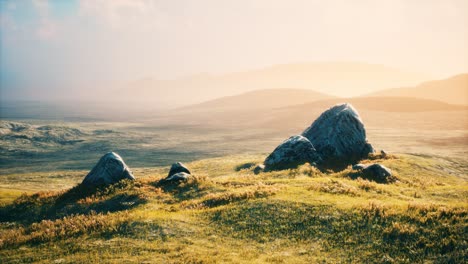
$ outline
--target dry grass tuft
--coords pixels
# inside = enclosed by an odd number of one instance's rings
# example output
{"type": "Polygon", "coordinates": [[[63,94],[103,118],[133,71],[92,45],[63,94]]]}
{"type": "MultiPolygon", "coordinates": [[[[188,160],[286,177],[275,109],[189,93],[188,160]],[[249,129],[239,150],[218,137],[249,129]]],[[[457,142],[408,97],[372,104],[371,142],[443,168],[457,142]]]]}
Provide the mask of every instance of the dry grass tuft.
{"type": "Polygon", "coordinates": [[[359,192],[355,187],[341,182],[333,179],[328,180],[330,181],[324,182],[318,182],[317,184],[310,187],[307,189],[326,193],[335,194],[339,194],[353,196],[359,196],[359,192]]]}

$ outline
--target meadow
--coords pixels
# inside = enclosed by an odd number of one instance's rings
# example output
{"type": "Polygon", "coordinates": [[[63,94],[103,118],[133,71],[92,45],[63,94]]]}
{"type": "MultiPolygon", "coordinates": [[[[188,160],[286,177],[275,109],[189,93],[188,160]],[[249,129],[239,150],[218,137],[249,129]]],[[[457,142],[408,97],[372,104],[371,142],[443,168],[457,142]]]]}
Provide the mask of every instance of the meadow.
{"type": "Polygon", "coordinates": [[[280,1],[258,0],[254,1],[64,0],[0,0],[0,263],[322,263],[468,263],[468,0],[424,1],[280,1]]]}
{"type": "MultiPolygon", "coordinates": [[[[468,164],[466,158],[466,112],[398,113],[362,111],[369,139],[377,149],[385,149],[390,155],[386,158],[376,155],[363,163],[379,162],[390,168],[397,179],[396,183],[378,184],[348,168],[340,172],[320,171],[307,164],[294,169],[254,174],[252,166],[262,162],[268,153],[287,136],[299,133],[314,117],[306,119],[305,115],[281,126],[269,119],[256,129],[241,119],[229,119],[229,124],[198,122],[175,124],[158,120],[118,121],[104,121],[2,120],[0,148],[0,259],[5,263],[70,263],[91,262],[114,263],[119,262],[142,263],[431,263],[462,263],[467,261],[468,164]],[[86,189],[78,185],[103,153],[114,150],[122,156],[137,178],[135,182],[124,181],[107,187],[86,189]],[[193,179],[180,185],[162,184],[158,181],[166,176],[170,164],[176,161],[185,162],[195,175],[193,179]]],[[[281,123],[281,114],[273,116],[281,123]]]]}
{"type": "MultiPolygon", "coordinates": [[[[349,168],[337,173],[323,173],[307,164],[298,168],[255,175],[250,167],[264,159],[263,155],[234,155],[221,158],[206,159],[188,163],[195,176],[191,181],[178,185],[162,184],[158,181],[167,175],[167,168],[139,169],[134,171],[138,178],[136,182],[124,181],[105,188],[87,189],[76,187],[59,191],[45,191],[30,195],[24,194],[14,201],[5,203],[0,209],[1,230],[0,257],[6,263],[24,262],[65,263],[75,262],[196,263],[232,262],[237,263],[370,263],[461,263],[467,261],[467,205],[468,186],[465,180],[457,175],[467,175],[450,161],[412,155],[392,155],[384,159],[378,156],[365,162],[380,162],[392,169],[398,181],[391,184],[380,184],[360,178],[349,168]]],[[[41,178],[41,172],[29,176],[41,178]]],[[[68,175],[57,173],[57,177],[68,175]]],[[[74,179],[79,180],[77,171],[74,179]]]]}

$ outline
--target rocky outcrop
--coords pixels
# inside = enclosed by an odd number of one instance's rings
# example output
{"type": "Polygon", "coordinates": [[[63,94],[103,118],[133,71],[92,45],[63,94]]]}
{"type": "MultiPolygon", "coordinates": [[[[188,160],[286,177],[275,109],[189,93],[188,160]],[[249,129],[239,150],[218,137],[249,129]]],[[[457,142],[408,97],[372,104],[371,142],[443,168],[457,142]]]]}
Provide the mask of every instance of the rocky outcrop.
{"type": "Polygon", "coordinates": [[[78,129],[66,126],[51,126],[53,125],[38,126],[20,123],[1,121],[0,124],[0,141],[9,142],[17,146],[20,145],[25,145],[31,147],[53,144],[58,144],[62,145],[73,144],[84,141],[83,137],[87,134],[78,129]]]}
{"type": "Polygon", "coordinates": [[[266,170],[277,170],[291,168],[307,162],[311,163],[315,163],[320,161],[320,157],[318,156],[314,147],[310,141],[306,138],[300,135],[296,135],[291,137],[278,146],[266,159],[264,163],[266,170]]]}
{"type": "Polygon", "coordinates": [[[188,174],[192,174],[191,173],[187,167],[182,163],[181,162],[177,162],[173,164],[172,165],[168,174],[168,178],[169,177],[177,173],[183,172],[188,174]]]}
{"type": "Polygon", "coordinates": [[[0,124],[0,135],[3,135],[14,132],[23,132],[21,131],[27,130],[31,128],[31,125],[23,123],[9,122],[5,121],[1,121],[0,124]]]}
{"type": "Polygon", "coordinates": [[[326,168],[339,169],[344,168],[348,165],[367,157],[369,153],[374,152],[373,148],[367,141],[364,125],[359,115],[352,105],[346,103],[334,106],[323,113],[301,134],[310,141],[322,159],[321,166],[326,168]]]}
{"type": "Polygon", "coordinates": [[[264,162],[267,170],[283,169],[295,167],[306,162],[316,165],[322,169],[330,169],[337,170],[346,168],[347,166],[367,157],[370,153],[375,152],[373,148],[367,141],[364,125],[358,113],[350,104],[341,104],[333,107],[322,113],[302,134],[302,136],[294,136],[290,138],[277,147],[267,158],[264,162]]]}
{"type": "Polygon", "coordinates": [[[134,180],[135,178],[130,170],[123,160],[118,154],[113,152],[109,152],[102,157],[94,167],[83,180],[82,185],[87,186],[92,186],[107,185],[115,183],[121,180],[126,179],[134,180]]]}

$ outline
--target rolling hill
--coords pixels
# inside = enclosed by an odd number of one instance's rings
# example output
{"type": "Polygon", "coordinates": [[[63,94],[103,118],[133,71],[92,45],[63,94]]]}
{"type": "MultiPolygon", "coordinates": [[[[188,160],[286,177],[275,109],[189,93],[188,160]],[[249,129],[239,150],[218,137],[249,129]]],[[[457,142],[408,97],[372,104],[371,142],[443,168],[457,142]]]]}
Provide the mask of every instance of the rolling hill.
{"type": "Polygon", "coordinates": [[[381,65],[352,62],[316,62],[310,63],[282,64],[260,69],[222,74],[200,74],[172,80],[160,80],[152,78],[147,78],[128,83],[113,93],[106,93],[106,98],[112,96],[116,99],[131,101],[149,101],[161,105],[166,105],[173,108],[205,101],[255,90],[286,87],[302,89],[309,89],[323,93],[340,96],[355,96],[373,92],[379,89],[415,85],[423,81],[433,79],[430,75],[407,72],[381,65]]]}
{"type": "Polygon", "coordinates": [[[197,104],[181,108],[179,110],[190,111],[227,111],[253,109],[269,109],[289,106],[301,104],[319,100],[332,99],[336,97],[313,91],[304,89],[265,89],[263,90],[259,90],[247,92],[237,95],[223,97],[197,104]]]}
{"type": "Polygon", "coordinates": [[[468,121],[467,116],[468,110],[468,106],[457,105],[453,105],[434,100],[402,97],[358,97],[356,98],[340,98],[317,101],[304,104],[280,108],[275,109],[265,114],[264,118],[259,119],[263,121],[262,126],[271,127],[278,129],[282,127],[300,127],[308,124],[317,117],[325,110],[336,104],[347,102],[352,104],[360,113],[367,126],[391,129],[406,127],[411,127],[421,129],[447,129],[451,128],[464,129],[468,128],[468,121]]]}
{"type": "MultiPolygon", "coordinates": [[[[151,122],[168,125],[181,125],[211,126],[223,128],[273,129],[279,131],[298,131],[317,117],[321,113],[335,104],[347,102],[352,104],[366,120],[366,124],[377,127],[396,128],[403,126],[417,127],[421,129],[442,128],[454,128],[463,129],[468,126],[467,119],[468,106],[448,104],[440,101],[427,99],[404,97],[367,97],[345,98],[331,98],[292,105],[273,107],[265,103],[265,108],[243,107],[235,107],[229,104],[237,102],[246,96],[250,102],[262,101],[262,92],[254,92],[232,97],[222,98],[205,103],[167,112],[156,118],[151,122]]],[[[285,101],[291,102],[294,100],[288,100],[287,93],[283,97],[285,101]]]]}
{"type": "Polygon", "coordinates": [[[468,105],[468,73],[466,74],[460,74],[447,79],[431,81],[422,83],[420,85],[413,87],[396,88],[380,91],[370,94],[370,96],[398,96],[422,98],[428,99],[439,100],[451,104],[459,104],[468,105]]]}
{"type": "Polygon", "coordinates": [[[389,112],[419,112],[442,111],[451,111],[468,110],[468,106],[450,104],[432,99],[426,99],[407,97],[389,96],[381,97],[366,97],[344,98],[339,98],[329,99],[306,103],[301,105],[297,105],[284,108],[288,111],[301,111],[306,112],[311,109],[318,108],[323,109],[339,103],[348,102],[358,109],[363,110],[389,112]]]}

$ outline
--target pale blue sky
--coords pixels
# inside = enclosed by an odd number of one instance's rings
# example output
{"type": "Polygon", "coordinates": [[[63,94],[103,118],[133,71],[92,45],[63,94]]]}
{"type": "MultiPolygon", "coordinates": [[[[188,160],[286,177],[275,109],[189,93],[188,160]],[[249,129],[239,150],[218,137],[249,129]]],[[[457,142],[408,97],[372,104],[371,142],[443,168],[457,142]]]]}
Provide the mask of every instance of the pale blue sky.
{"type": "Polygon", "coordinates": [[[443,77],[468,71],[468,0],[331,0],[327,1],[309,0],[235,0],[150,1],[146,0],[17,0],[0,0],[0,97],[32,99],[35,94],[66,94],[67,90],[107,83],[120,83],[150,76],[163,79],[203,72],[224,72],[244,70],[276,64],[309,61],[357,61],[382,64],[407,70],[428,73],[443,77]]]}

